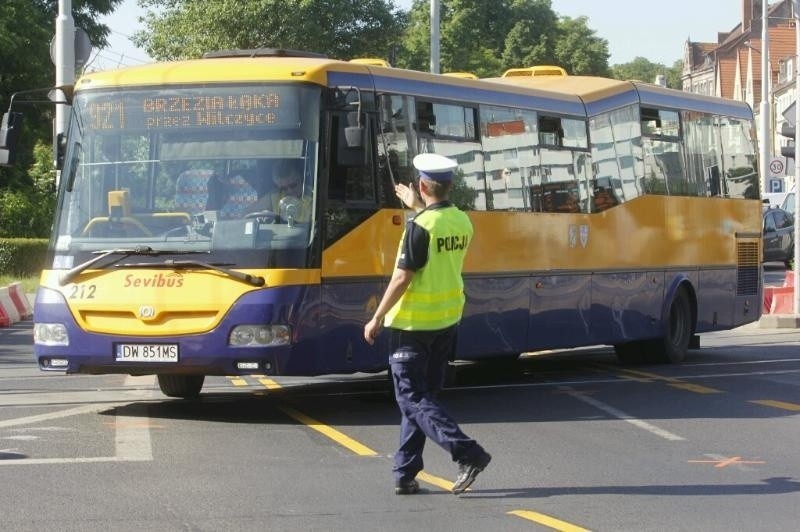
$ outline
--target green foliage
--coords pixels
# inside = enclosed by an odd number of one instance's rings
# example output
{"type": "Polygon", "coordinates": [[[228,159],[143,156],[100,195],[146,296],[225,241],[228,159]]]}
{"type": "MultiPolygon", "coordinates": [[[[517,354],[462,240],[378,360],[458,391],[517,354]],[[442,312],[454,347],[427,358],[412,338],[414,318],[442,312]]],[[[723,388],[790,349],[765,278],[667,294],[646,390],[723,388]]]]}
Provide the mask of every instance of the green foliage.
{"type": "Polygon", "coordinates": [[[475,200],[478,195],[478,191],[468,186],[464,178],[463,170],[459,169],[454,176],[452,187],[449,193],[449,198],[451,202],[462,210],[467,211],[475,209],[475,200]]]}
{"type": "Polygon", "coordinates": [[[35,274],[23,276],[6,274],[0,274],[0,286],[7,286],[14,282],[20,282],[21,286],[22,292],[26,294],[34,294],[38,289],[40,277],[40,271],[35,274]]]}
{"type": "MultiPolygon", "coordinates": [[[[54,79],[54,68],[50,56],[50,42],[55,32],[55,21],[59,4],[54,0],[3,0],[0,12],[0,110],[7,111],[13,92],[51,87],[54,79]]],[[[53,105],[48,104],[16,106],[26,97],[22,96],[15,99],[15,110],[24,112],[24,118],[18,158],[15,167],[0,167],[0,188],[25,188],[32,185],[28,172],[29,166],[34,163],[33,149],[37,142],[46,140],[49,145],[52,132],[53,105]]],[[[86,31],[94,47],[105,46],[109,29],[96,21],[101,16],[109,13],[123,0],[72,0],[72,9],[75,26],[82,28],[86,31]]],[[[40,100],[45,96],[43,92],[33,96],[40,100]]]]}
{"type": "Polygon", "coordinates": [[[666,74],[667,78],[667,86],[675,89],[682,90],[683,84],[681,77],[683,72],[684,64],[682,59],[677,59],[673,64],[671,68],[669,68],[666,74]]]}
{"type": "MultiPolygon", "coordinates": [[[[469,71],[480,77],[498,76],[510,68],[547,64],[562,66],[571,74],[604,75],[608,72],[608,43],[589,28],[585,16],[574,19],[567,17],[560,18],[552,9],[550,0],[497,0],[490,2],[483,0],[442,0],[440,11],[440,48],[441,72],[469,71]]],[[[408,25],[396,60],[397,66],[419,70],[429,70],[430,44],[430,16],[429,3],[425,0],[415,0],[408,17],[408,25]]]]}
{"type": "Polygon", "coordinates": [[[37,237],[44,238],[49,234],[52,224],[55,200],[52,194],[47,195],[31,191],[26,192],[19,190],[0,191],[0,211],[3,215],[0,219],[0,237],[25,237],[32,238],[37,237]]]}
{"type": "Polygon", "coordinates": [[[48,243],[47,239],[26,239],[18,238],[8,239],[0,238],[0,274],[15,277],[31,277],[39,275],[44,266],[48,243]]]}
{"type": "Polygon", "coordinates": [[[672,67],[668,67],[660,63],[654,63],[643,57],[636,57],[633,61],[622,64],[614,65],[611,70],[611,76],[616,79],[625,80],[637,80],[652,83],[655,81],[657,75],[665,75],[668,88],[682,89],[681,75],[683,67],[683,60],[677,60],[672,67]]]}
{"type": "Polygon", "coordinates": [[[209,51],[231,49],[276,48],[305,50],[323,53],[333,58],[348,59],[355,57],[388,57],[404,26],[405,17],[403,13],[394,9],[394,3],[386,0],[362,0],[358,2],[347,0],[263,0],[243,2],[239,0],[207,0],[200,2],[189,0],[138,0],[140,5],[148,10],[144,19],[145,29],[134,36],[134,42],[145,49],[152,57],[162,60],[196,58],[209,51]]]}
{"type": "Polygon", "coordinates": [[[54,181],[54,171],[52,165],[52,152],[50,146],[40,141],[34,149],[34,161],[29,170],[30,184],[23,188],[0,190],[0,237],[17,237],[46,238],[49,234],[54,214],[55,204],[54,181]]]}
{"type": "Polygon", "coordinates": [[[588,27],[588,19],[582,16],[575,19],[564,17],[559,20],[557,27],[558,36],[555,43],[554,51],[556,64],[563,67],[572,75],[590,75],[607,76],[609,73],[607,64],[609,56],[607,41],[595,36],[595,32],[588,27]]]}

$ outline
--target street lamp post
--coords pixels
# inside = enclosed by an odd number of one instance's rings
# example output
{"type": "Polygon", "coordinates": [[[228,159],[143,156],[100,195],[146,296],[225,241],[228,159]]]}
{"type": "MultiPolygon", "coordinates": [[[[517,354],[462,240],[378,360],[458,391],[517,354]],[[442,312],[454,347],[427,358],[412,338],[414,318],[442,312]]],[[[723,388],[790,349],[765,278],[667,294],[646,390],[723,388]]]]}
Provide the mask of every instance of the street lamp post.
{"type": "Polygon", "coordinates": [[[771,118],[768,100],[769,87],[771,83],[771,75],[769,67],[769,43],[768,20],[768,3],[766,0],[762,2],[762,43],[761,58],[762,74],[760,111],[759,111],[761,119],[760,124],[760,169],[763,191],[768,193],[767,185],[771,140],[771,118]]]}
{"type": "MultiPolygon", "coordinates": [[[[795,217],[793,241],[794,247],[793,267],[795,275],[793,295],[793,313],[796,327],[798,323],[798,311],[800,307],[800,279],[797,274],[800,263],[800,246],[796,245],[800,242],[800,223],[796,222],[800,214],[800,143],[796,137],[794,144],[794,185],[795,189],[794,198],[794,209],[795,217]]],[[[800,0],[793,0],[793,15],[795,19],[795,30],[796,44],[794,64],[795,78],[795,128],[800,127],[800,4],[800,0]]]]}
{"type": "MultiPolygon", "coordinates": [[[[54,56],[55,70],[55,85],[60,87],[74,83],[75,77],[75,29],[74,22],[71,12],[71,0],[58,0],[58,15],[56,19],[55,50],[54,56]]],[[[64,104],[56,104],[55,109],[56,115],[53,134],[55,142],[59,134],[66,132],[69,113],[64,104]]],[[[58,171],[56,177],[56,187],[61,176],[58,171]]],[[[59,101],[66,103],[62,96],[58,95],[59,101]]]]}
{"type": "Polygon", "coordinates": [[[430,0],[431,38],[431,45],[430,68],[431,73],[440,73],[440,58],[439,35],[440,15],[439,0],[430,0]]]}

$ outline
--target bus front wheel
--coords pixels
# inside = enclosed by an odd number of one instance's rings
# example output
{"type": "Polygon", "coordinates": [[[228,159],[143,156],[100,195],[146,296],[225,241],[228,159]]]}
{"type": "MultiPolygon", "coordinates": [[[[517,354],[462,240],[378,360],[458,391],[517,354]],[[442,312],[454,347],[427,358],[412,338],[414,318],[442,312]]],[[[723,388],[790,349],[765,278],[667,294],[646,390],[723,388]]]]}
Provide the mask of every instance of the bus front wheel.
{"type": "Polygon", "coordinates": [[[164,395],[171,397],[184,398],[184,399],[197,397],[201,391],[204,381],[205,375],[174,375],[158,374],[158,381],[160,389],[164,395]]]}

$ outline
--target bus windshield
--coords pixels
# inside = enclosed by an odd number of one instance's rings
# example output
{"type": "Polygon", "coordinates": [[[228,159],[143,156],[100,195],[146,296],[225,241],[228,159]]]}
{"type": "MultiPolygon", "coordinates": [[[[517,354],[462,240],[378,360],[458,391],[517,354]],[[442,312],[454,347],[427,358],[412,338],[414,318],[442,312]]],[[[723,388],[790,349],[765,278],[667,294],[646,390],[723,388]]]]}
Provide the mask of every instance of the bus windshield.
{"type": "Polygon", "coordinates": [[[321,89],[301,84],[214,85],[83,91],[75,96],[61,181],[58,211],[52,244],[54,268],[71,268],[102,250],[147,246],[160,252],[209,253],[202,259],[248,268],[306,266],[313,235],[321,89]]]}

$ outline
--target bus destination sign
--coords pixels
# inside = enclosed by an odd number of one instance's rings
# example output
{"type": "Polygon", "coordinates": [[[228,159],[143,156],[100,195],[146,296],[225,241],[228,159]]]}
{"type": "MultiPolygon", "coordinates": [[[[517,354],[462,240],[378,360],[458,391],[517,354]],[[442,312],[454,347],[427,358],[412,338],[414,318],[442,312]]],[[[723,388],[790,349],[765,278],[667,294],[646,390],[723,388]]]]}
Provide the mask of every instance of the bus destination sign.
{"type": "Polygon", "coordinates": [[[205,89],[175,91],[168,95],[147,91],[123,91],[101,94],[88,94],[82,107],[87,129],[104,131],[125,130],[149,130],[272,127],[280,126],[289,127],[298,125],[299,119],[298,98],[295,92],[281,88],[247,90],[229,88],[205,89]]]}

